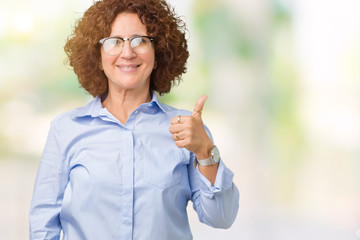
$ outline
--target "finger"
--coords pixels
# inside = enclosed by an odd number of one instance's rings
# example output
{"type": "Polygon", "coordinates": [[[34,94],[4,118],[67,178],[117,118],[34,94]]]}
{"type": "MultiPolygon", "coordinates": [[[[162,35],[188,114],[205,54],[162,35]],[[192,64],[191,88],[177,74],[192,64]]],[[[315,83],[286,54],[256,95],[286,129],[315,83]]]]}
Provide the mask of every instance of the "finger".
{"type": "Polygon", "coordinates": [[[172,125],[180,124],[184,122],[184,116],[179,115],[174,117],[173,117],[170,122],[171,122],[172,125]]]}
{"type": "Polygon", "coordinates": [[[179,141],[175,141],[176,146],[179,148],[183,148],[187,146],[187,141],[185,140],[177,140],[179,141]]]}
{"type": "Polygon", "coordinates": [[[203,108],[204,105],[206,100],[207,100],[207,96],[205,95],[202,96],[197,100],[192,116],[200,116],[201,118],[201,115],[203,108]]]}
{"type": "Polygon", "coordinates": [[[173,126],[186,123],[190,120],[188,119],[191,119],[191,116],[181,116],[183,115],[179,116],[181,115],[173,117],[170,121],[171,125],[173,126]]]}
{"type": "Polygon", "coordinates": [[[175,141],[183,141],[184,140],[184,136],[183,138],[182,133],[175,133],[171,135],[171,138],[175,141]]]}
{"type": "Polygon", "coordinates": [[[172,135],[171,133],[171,137],[174,141],[178,141],[181,140],[178,133],[173,133],[172,135]]]}
{"type": "Polygon", "coordinates": [[[179,124],[174,124],[176,125],[171,125],[169,128],[169,132],[173,134],[176,133],[180,132],[184,130],[184,126],[183,126],[179,124]]]}

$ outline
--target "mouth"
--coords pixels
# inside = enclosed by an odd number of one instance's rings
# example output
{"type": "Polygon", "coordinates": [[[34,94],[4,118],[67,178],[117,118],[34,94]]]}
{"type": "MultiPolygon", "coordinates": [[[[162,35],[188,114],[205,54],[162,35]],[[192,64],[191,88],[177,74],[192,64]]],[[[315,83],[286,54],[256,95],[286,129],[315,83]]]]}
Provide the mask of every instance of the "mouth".
{"type": "Polygon", "coordinates": [[[140,63],[139,65],[133,64],[129,65],[117,65],[117,69],[118,68],[122,71],[126,72],[130,72],[134,71],[138,68],[140,67],[140,63]]]}

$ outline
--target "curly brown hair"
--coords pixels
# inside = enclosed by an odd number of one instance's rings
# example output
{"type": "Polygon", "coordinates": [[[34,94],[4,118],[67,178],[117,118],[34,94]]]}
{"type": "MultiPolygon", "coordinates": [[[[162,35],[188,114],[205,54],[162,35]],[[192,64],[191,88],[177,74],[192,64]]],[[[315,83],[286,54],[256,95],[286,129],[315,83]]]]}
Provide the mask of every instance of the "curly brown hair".
{"type": "Polygon", "coordinates": [[[102,0],[94,3],[76,23],[73,32],[68,38],[64,48],[65,52],[68,56],[67,60],[77,76],[79,82],[83,88],[93,96],[102,95],[106,94],[108,90],[108,81],[106,76],[101,67],[100,45],[99,40],[110,35],[113,21],[119,13],[126,12],[137,13],[141,21],[146,27],[148,35],[154,38],[155,58],[157,66],[152,72],[150,78],[150,90],[156,91],[160,94],[168,93],[173,85],[180,81],[182,74],[186,72],[186,62],[189,56],[187,42],[185,35],[186,29],[185,23],[176,15],[173,8],[167,4],[165,0],[102,0]]]}

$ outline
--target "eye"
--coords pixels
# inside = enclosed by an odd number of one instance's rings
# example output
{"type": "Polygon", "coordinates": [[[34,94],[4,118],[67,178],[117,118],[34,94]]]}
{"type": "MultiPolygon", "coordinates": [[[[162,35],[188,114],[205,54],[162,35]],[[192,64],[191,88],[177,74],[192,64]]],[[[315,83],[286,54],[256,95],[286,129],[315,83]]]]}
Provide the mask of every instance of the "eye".
{"type": "Polygon", "coordinates": [[[139,46],[143,42],[142,37],[136,37],[131,40],[131,44],[132,48],[139,46]]]}
{"type": "Polygon", "coordinates": [[[123,41],[121,39],[113,38],[114,39],[109,39],[107,40],[107,44],[114,46],[117,45],[121,44],[123,41]]]}
{"type": "Polygon", "coordinates": [[[146,37],[141,37],[141,43],[147,44],[150,43],[150,39],[146,37]]]}
{"type": "Polygon", "coordinates": [[[121,46],[123,42],[121,39],[115,38],[108,38],[110,39],[106,39],[103,45],[105,52],[109,53],[113,50],[118,48],[121,47],[121,46]]]}
{"type": "Polygon", "coordinates": [[[114,43],[114,44],[118,45],[123,43],[124,42],[120,39],[113,39],[115,40],[114,43]]]}

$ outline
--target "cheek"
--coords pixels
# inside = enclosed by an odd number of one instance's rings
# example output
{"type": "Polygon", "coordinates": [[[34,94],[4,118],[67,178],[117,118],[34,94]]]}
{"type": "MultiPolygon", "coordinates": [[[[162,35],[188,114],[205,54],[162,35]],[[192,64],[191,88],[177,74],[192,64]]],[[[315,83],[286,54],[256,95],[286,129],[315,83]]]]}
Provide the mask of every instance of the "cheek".
{"type": "Polygon", "coordinates": [[[154,58],[151,58],[150,60],[149,58],[147,70],[148,74],[149,76],[155,68],[155,65],[156,63],[154,58]]]}
{"type": "Polygon", "coordinates": [[[148,53],[144,55],[144,61],[146,61],[149,66],[154,66],[155,60],[155,52],[154,48],[151,48],[151,49],[148,53]]]}
{"type": "Polygon", "coordinates": [[[150,55],[147,60],[148,63],[150,68],[153,69],[157,68],[156,67],[156,62],[154,53],[150,55]]]}
{"type": "Polygon", "coordinates": [[[102,53],[101,58],[101,60],[100,64],[101,70],[105,71],[105,70],[110,68],[112,66],[116,59],[114,59],[114,57],[107,55],[103,55],[102,53]]]}
{"type": "Polygon", "coordinates": [[[106,58],[101,58],[101,63],[100,61],[101,69],[104,73],[107,78],[111,78],[111,77],[114,73],[112,67],[112,61],[109,59],[105,57],[106,58]]]}

